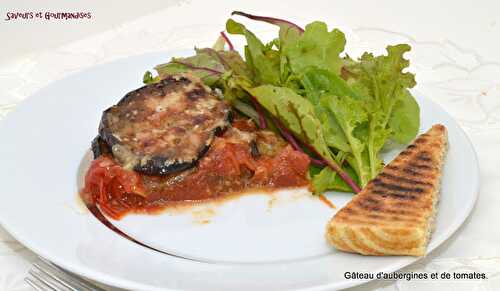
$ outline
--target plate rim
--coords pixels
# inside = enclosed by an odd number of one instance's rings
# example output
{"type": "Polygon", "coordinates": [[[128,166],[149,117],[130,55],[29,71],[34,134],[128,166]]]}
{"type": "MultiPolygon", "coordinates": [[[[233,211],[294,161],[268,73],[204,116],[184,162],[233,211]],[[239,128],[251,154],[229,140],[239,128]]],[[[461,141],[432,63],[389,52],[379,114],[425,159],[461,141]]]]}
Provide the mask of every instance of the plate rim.
{"type": "MultiPolygon", "coordinates": [[[[181,290],[150,285],[109,275],[103,272],[95,270],[83,264],[74,264],[63,259],[60,260],[56,255],[50,255],[50,251],[46,251],[27,240],[17,231],[14,226],[10,227],[0,212],[0,225],[14,238],[21,244],[36,254],[54,263],[71,272],[92,280],[111,286],[128,289],[139,290],[149,290],[158,291],[162,290],[173,291],[181,290]]],[[[422,257],[405,257],[401,262],[391,265],[382,271],[389,272],[393,272],[410,265],[428,256],[453,235],[463,224],[470,215],[476,204],[480,193],[480,167],[477,153],[470,138],[465,132],[456,119],[447,112],[443,107],[417,90],[411,90],[418,98],[423,99],[442,110],[443,114],[452,121],[458,132],[465,140],[465,144],[472,152],[471,160],[474,164],[474,180],[468,183],[474,184],[474,190],[472,198],[464,211],[462,216],[455,220],[455,223],[447,227],[445,232],[439,240],[433,242],[428,247],[426,255],[422,257]]],[[[24,105],[27,100],[33,99],[39,92],[55,83],[64,82],[66,79],[97,67],[105,66],[132,58],[158,54],[159,52],[151,52],[144,54],[139,54],[120,58],[73,72],[62,78],[49,83],[19,103],[13,111],[17,111],[19,107],[24,105]]],[[[315,291],[347,288],[367,283],[373,280],[365,279],[367,280],[353,280],[329,283],[302,288],[293,288],[288,290],[315,291]]],[[[177,53],[186,53],[188,50],[173,50],[160,53],[168,56],[177,53]]],[[[9,113],[0,123],[6,122],[9,118],[9,113]]],[[[99,226],[106,228],[103,224],[99,226]]]]}

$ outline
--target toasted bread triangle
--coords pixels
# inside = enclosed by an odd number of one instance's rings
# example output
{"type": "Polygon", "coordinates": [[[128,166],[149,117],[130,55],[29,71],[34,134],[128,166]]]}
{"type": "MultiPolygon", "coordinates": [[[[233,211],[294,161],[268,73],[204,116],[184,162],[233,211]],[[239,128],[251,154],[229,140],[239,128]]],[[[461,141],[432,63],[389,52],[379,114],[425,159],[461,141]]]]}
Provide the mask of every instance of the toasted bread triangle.
{"type": "Polygon", "coordinates": [[[326,238],[335,247],[339,250],[367,255],[401,255],[424,256],[433,228],[439,194],[442,168],[447,149],[447,131],[443,125],[434,125],[428,132],[417,137],[412,143],[381,171],[379,175],[368,183],[364,189],[360,192],[343,208],[332,218],[327,227],[326,238]]]}

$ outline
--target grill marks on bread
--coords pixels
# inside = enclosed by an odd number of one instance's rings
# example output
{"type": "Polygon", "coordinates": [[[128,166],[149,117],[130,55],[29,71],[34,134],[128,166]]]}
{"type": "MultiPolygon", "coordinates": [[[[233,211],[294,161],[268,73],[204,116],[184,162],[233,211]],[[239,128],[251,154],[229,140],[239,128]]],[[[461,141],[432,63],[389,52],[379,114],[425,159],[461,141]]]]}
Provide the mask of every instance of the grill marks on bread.
{"type": "Polygon", "coordinates": [[[392,161],[389,165],[344,207],[334,217],[327,226],[327,238],[330,243],[340,250],[368,255],[411,255],[420,256],[424,254],[430,236],[439,193],[441,171],[447,147],[446,128],[442,125],[435,125],[426,133],[421,135],[392,161]]]}

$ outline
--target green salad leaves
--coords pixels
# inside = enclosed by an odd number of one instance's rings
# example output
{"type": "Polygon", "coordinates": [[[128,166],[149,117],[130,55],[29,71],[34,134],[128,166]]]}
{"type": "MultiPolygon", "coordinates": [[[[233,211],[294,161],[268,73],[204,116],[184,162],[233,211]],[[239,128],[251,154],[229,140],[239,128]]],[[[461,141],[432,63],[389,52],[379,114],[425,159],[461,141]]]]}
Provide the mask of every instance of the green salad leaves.
{"type": "Polygon", "coordinates": [[[357,59],[353,59],[344,53],[346,38],[339,29],[329,30],[325,23],[317,21],[306,25],[304,29],[286,20],[234,12],[233,14],[279,26],[279,37],[265,43],[241,23],[229,18],[225,28],[230,35],[245,37],[244,58],[235,50],[224,50],[222,43],[229,40],[224,33],[213,48],[196,49],[196,55],[185,58],[174,58],[168,63],[156,66],[157,76],[147,71],[144,77],[144,83],[152,83],[171,73],[190,72],[201,78],[207,85],[221,90],[225,98],[239,112],[252,118],[263,127],[269,122],[272,129],[278,130],[298,149],[308,153],[314,163],[310,170],[312,187],[316,194],[329,190],[357,192],[379,173],[384,165],[379,152],[390,142],[408,144],[417,134],[420,124],[419,106],[409,90],[416,85],[413,73],[406,72],[410,62],[403,55],[411,49],[407,44],[388,46],[386,54],[377,56],[367,52],[357,59]]]}

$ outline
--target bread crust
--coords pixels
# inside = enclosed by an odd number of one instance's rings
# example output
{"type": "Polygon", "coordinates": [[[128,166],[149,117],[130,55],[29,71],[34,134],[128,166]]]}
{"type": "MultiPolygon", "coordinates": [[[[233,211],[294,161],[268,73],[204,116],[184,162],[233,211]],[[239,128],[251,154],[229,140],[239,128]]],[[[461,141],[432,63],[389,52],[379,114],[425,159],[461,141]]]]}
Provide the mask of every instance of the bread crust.
{"type": "Polygon", "coordinates": [[[397,255],[424,256],[434,225],[434,219],[437,212],[437,205],[439,197],[442,168],[447,150],[447,131],[445,126],[438,124],[425,133],[417,137],[411,144],[383,169],[381,173],[375,178],[343,208],[331,219],[327,226],[326,235],[328,242],[339,250],[366,255],[382,256],[387,255],[397,255]]]}

